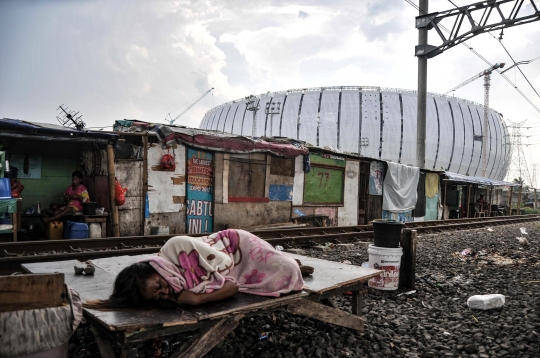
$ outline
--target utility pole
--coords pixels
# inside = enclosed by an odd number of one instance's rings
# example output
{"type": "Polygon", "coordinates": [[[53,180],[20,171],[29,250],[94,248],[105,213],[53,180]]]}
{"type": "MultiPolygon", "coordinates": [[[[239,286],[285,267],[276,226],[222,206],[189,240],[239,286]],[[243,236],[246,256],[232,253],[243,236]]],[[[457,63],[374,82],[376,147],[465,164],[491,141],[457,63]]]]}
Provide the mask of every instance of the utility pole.
{"type": "Polygon", "coordinates": [[[482,139],[482,177],[487,177],[487,168],[488,162],[487,157],[488,131],[489,122],[488,118],[489,114],[489,100],[490,78],[490,74],[486,74],[484,77],[484,89],[485,87],[484,96],[484,121],[482,139]]]}
{"type": "MultiPolygon", "coordinates": [[[[420,168],[424,168],[425,162],[426,121],[427,84],[427,65],[428,57],[424,54],[418,54],[417,51],[418,61],[418,79],[417,102],[417,137],[416,160],[416,165],[420,168]]],[[[417,19],[417,26],[419,31],[418,36],[418,46],[419,48],[427,46],[428,40],[428,28],[425,26],[418,26],[418,17],[417,19]]],[[[428,13],[428,0],[420,0],[419,5],[419,16],[422,16],[428,13]]]]}
{"type": "Polygon", "coordinates": [[[277,107],[275,102],[268,102],[266,105],[265,113],[266,115],[270,115],[270,126],[269,137],[272,137],[273,123],[273,116],[277,114],[280,114],[280,110],[281,102],[277,102],[277,107]]]}
{"type": "Polygon", "coordinates": [[[246,97],[245,96],[247,109],[253,113],[252,135],[252,137],[256,137],[257,135],[257,129],[256,114],[260,107],[259,103],[261,99],[253,95],[250,95],[246,97]]]}

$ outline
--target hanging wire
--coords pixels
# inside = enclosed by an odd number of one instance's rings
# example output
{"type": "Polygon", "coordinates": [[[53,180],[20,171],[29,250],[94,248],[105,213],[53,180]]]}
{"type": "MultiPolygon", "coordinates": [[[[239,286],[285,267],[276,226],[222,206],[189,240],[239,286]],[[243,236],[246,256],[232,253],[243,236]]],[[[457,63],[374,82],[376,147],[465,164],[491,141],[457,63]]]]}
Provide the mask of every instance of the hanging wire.
{"type": "MultiPolygon", "coordinates": [[[[523,72],[514,59],[505,46],[502,42],[503,29],[501,29],[501,33],[499,38],[498,39],[490,32],[487,33],[494,38],[503,48],[507,54],[516,66],[522,75],[529,84],[530,86],[537,95],[539,98],[540,96],[532,84],[527,77],[523,72]]],[[[451,0],[448,0],[452,5],[458,9],[460,8],[451,0]]],[[[473,21],[477,26],[478,24],[477,22],[473,20],[473,21]]]]}
{"type": "MultiPolygon", "coordinates": [[[[517,87],[505,74],[501,74],[499,69],[495,70],[510,84],[511,84],[514,89],[533,107],[540,113],[540,109],[517,87]]],[[[491,63],[475,50],[464,42],[460,43],[467,48],[478,57],[490,66],[494,65],[491,63]]],[[[419,7],[410,0],[404,0],[409,4],[415,8],[420,11],[419,7]]],[[[440,24],[437,26],[449,34],[451,32],[447,28],[440,24]]],[[[422,11],[423,16],[428,14],[426,12],[422,11]]]]}

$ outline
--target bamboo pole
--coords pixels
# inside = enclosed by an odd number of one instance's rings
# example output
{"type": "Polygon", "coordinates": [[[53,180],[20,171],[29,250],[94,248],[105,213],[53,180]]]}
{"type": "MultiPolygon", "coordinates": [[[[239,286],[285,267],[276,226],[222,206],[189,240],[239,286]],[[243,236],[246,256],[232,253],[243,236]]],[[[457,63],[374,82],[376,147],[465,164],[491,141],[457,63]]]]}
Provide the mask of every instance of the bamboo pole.
{"type": "Polygon", "coordinates": [[[115,198],[115,176],[114,155],[114,151],[112,141],[109,141],[107,148],[107,161],[108,175],[109,189],[109,193],[111,212],[111,232],[113,237],[120,237],[119,224],[118,209],[116,205],[115,198]]]}
{"type": "Polygon", "coordinates": [[[141,229],[141,235],[145,236],[145,226],[146,216],[145,218],[146,210],[146,198],[148,190],[148,132],[143,137],[143,153],[142,176],[142,198],[141,229]]]}
{"type": "Polygon", "coordinates": [[[512,199],[513,191],[513,187],[510,187],[509,195],[509,199],[507,200],[509,200],[508,204],[509,208],[508,216],[511,216],[512,211],[511,213],[512,199]]]}

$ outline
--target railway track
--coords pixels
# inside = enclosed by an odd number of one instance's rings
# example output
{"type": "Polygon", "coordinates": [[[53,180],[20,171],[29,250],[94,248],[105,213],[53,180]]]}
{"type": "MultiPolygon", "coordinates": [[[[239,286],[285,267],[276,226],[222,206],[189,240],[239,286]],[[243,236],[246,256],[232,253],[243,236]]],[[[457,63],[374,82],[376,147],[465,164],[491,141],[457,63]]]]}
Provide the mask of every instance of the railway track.
{"type": "MultiPolygon", "coordinates": [[[[47,240],[26,242],[8,243],[0,243],[0,274],[6,274],[21,270],[19,264],[36,262],[70,260],[86,260],[104,257],[155,253],[164,242],[174,235],[146,236],[51,241],[47,240]]],[[[308,247],[329,242],[334,243],[342,243],[360,241],[371,242],[373,235],[373,225],[358,225],[356,226],[326,227],[304,227],[257,229],[250,231],[274,245],[279,245],[287,247],[308,247]]],[[[458,230],[471,229],[489,226],[506,225],[540,220],[538,215],[520,215],[522,216],[457,219],[417,222],[410,222],[405,224],[406,228],[415,229],[420,234],[435,233],[450,230],[458,230]]],[[[192,236],[202,236],[206,234],[193,234],[192,236]]]]}

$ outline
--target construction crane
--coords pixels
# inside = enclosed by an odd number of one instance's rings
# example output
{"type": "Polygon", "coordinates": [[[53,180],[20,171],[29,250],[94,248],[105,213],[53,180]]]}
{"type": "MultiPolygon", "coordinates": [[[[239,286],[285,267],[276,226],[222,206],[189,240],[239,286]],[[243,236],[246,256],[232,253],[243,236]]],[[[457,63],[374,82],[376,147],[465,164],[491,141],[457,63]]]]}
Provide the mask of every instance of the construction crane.
{"type": "Polygon", "coordinates": [[[212,86],[212,88],[204,93],[200,96],[190,105],[183,111],[175,117],[173,119],[170,112],[168,115],[169,119],[166,118],[168,117],[164,118],[169,121],[169,125],[171,125],[179,118],[184,114],[196,104],[212,91],[214,89],[212,86]]]}
{"type": "Polygon", "coordinates": [[[490,78],[491,73],[496,70],[505,66],[505,63],[496,63],[496,64],[483,71],[446,92],[443,94],[447,94],[456,90],[470,83],[479,78],[484,77],[484,121],[482,137],[482,176],[485,177],[487,176],[487,144],[488,130],[489,120],[488,122],[489,114],[489,100],[490,78]]]}

